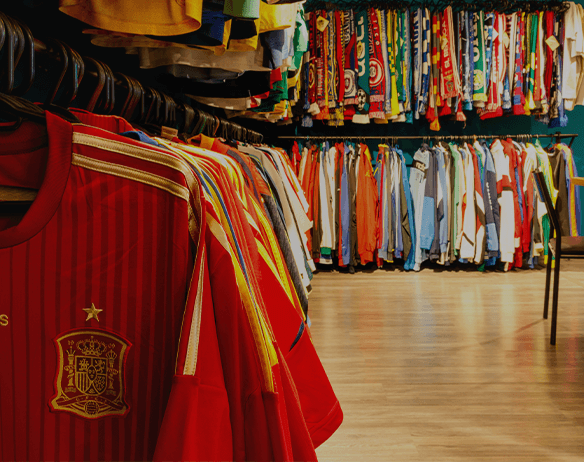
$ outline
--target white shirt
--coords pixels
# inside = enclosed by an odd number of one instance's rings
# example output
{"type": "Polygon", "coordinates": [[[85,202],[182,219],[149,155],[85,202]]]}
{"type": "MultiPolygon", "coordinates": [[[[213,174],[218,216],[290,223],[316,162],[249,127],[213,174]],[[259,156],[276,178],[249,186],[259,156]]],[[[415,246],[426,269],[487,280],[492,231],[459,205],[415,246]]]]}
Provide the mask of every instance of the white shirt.
{"type": "Polygon", "coordinates": [[[573,110],[579,93],[584,56],[584,39],[582,27],[582,12],[578,5],[573,2],[569,2],[569,7],[564,16],[565,31],[564,50],[563,72],[562,81],[562,92],[566,110],[573,110]]]}

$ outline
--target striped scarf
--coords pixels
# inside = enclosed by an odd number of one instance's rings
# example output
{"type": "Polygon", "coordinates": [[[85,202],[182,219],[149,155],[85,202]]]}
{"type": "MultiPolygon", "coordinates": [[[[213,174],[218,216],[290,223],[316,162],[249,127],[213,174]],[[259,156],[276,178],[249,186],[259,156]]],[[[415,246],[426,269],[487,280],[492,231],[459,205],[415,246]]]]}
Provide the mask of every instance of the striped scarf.
{"type": "Polygon", "coordinates": [[[440,91],[442,98],[456,98],[461,92],[460,76],[458,72],[457,56],[455,50],[455,39],[452,13],[452,9],[449,5],[443,13],[442,30],[442,35],[445,46],[442,47],[442,77],[440,91]]]}
{"type": "Polygon", "coordinates": [[[328,107],[334,109],[336,106],[338,97],[337,76],[337,68],[336,43],[336,24],[334,12],[330,11],[327,14],[327,19],[329,22],[325,32],[325,35],[327,43],[327,97],[328,107]]]}
{"type": "Polygon", "coordinates": [[[328,54],[327,58],[328,64],[328,86],[329,90],[328,102],[329,112],[327,124],[330,126],[340,126],[344,125],[344,115],[340,97],[341,89],[341,84],[344,92],[344,84],[341,80],[340,71],[343,67],[342,56],[343,56],[342,49],[340,45],[341,31],[340,13],[337,11],[328,13],[329,26],[327,27],[328,31],[328,54]]]}
{"type": "Polygon", "coordinates": [[[515,67],[515,40],[517,33],[517,13],[507,15],[507,26],[506,30],[507,36],[507,41],[504,43],[506,51],[506,57],[507,73],[505,79],[505,84],[503,98],[503,109],[507,112],[511,112],[512,108],[511,91],[512,91],[513,79],[515,67]]]}
{"type": "Polygon", "coordinates": [[[518,115],[522,115],[526,112],[524,108],[525,102],[525,96],[523,90],[524,83],[523,78],[524,56],[525,19],[525,13],[520,13],[518,16],[517,31],[515,43],[515,60],[513,86],[513,114],[518,115]]]}
{"type": "Polygon", "coordinates": [[[440,125],[438,119],[438,109],[440,101],[439,91],[439,81],[440,75],[439,71],[440,61],[440,22],[439,13],[432,14],[432,65],[431,69],[432,75],[430,97],[430,110],[427,112],[426,117],[431,122],[430,129],[434,131],[440,131],[440,125]]]}
{"type": "Polygon", "coordinates": [[[381,37],[378,19],[377,12],[374,8],[370,8],[369,11],[370,26],[369,31],[369,52],[370,56],[369,71],[370,101],[369,116],[375,119],[385,119],[384,105],[385,93],[385,80],[384,67],[382,63],[383,58],[381,47],[381,37]]]}
{"type": "Polygon", "coordinates": [[[343,38],[345,58],[344,59],[344,83],[345,87],[344,92],[344,102],[345,106],[356,104],[355,98],[357,93],[356,82],[356,71],[357,67],[356,54],[356,38],[354,17],[353,10],[344,11],[343,30],[343,38]]]}
{"type": "Polygon", "coordinates": [[[412,96],[411,89],[412,79],[411,64],[412,48],[410,28],[410,13],[408,9],[403,12],[404,18],[403,22],[404,26],[404,41],[403,62],[405,79],[404,98],[404,110],[406,113],[406,122],[411,123],[413,122],[412,109],[412,96]]]}
{"type": "Polygon", "coordinates": [[[486,107],[480,116],[482,120],[490,118],[499,117],[503,114],[501,97],[503,92],[505,76],[506,76],[506,62],[505,49],[503,41],[503,37],[506,27],[505,25],[506,19],[504,14],[495,13],[493,26],[494,33],[493,34],[491,64],[491,69],[489,83],[489,90],[488,101],[486,107]]]}
{"type": "Polygon", "coordinates": [[[560,16],[559,15],[555,17],[554,24],[554,33],[560,45],[555,51],[554,56],[554,67],[555,79],[552,84],[551,99],[552,108],[550,110],[550,120],[549,124],[550,128],[563,127],[567,125],[568,119],[565,113],[564,104],[562,96],[562,75],[564,32],[564,26],[560,16]]]}
{"type": "Polygon", "coordinates": [[[430,101],[430,93],[431,71],[432,62],[431,47],[431,35],[432,31],[431,20],[431,15],[429,10],[425,7],[424,11],[423,30],[423,43],[422,47],[423,51],[423,56],[422,60],[423,64],[422,71],[422,97],[423,111],[419,110],[421,114],[425,115],[430,101]]]}
{"type": "Polygon", "coordinates": [[[365,124],[369,123],[369,91],[369,38],[368,15],[367,11],[360,11],[356,13],[357,53],[358,76],[357,79],[356,112],[353,118],[353,122],[365,124]]]}
{"type": "Polygon", "coordinates": [[[381,9],[378,13],[378,20],[380,28],[381,40],[382,61],[384,70],[384,107],[385,117],[388,118],[391,113],[391,77],[389,68],[388,39],[388,29],[387,25],[388,17],[391,13],[381,9]]]}
{"type": "Polygon", "coordinates": [[[418,8],[413,17],[413,81],[412,85],[414,108],[415,106],[414,115],[415,119],[419,119],[419,111],[418,102],[421,97],[422,77],[422,12],[421,8],[418,8]]]}
{"type": "MultiPolygon", "coordinates": [[[[316,48],[315,52],[316,60],[316,73],[317,77],[316,86],[316,100],[321,112],[326,105],[327,88],[326,83],[327,74],[326,71],[326,59],[327,55],[325,47],[325,41],[324,32],[321,32],[316,26],[316,22],[322,14],[322,10],[315,14],[315,26],[316,48]]],[[[324,15],[326,17],[326,11],[324,15]]]]}
{"type": "Polygon", "coordinates": [[[493,53],[494,33],[493,33],[495,22],[495,13],[485,13],[484,28],[485,54],[485,60],[486,64],[485,71],[485,87],[488,94],[490,86],[491,70],[492,57],[493,53]]]}
{"type": "Polygon", "coordinates": [[[475,107],[483,107],[487,99],[486,90],[487,92],[485,76],[486,68],[485,53],[484,30],[484,13],[482,12],[474,13],[473,30],[474,39],[473,43],[474,55],[473,91],[473,101],[475,107]]]}
{"type": "Polygon", "coordinates": [[[529,27],[527,36],[528,40],[528,46],[526,50],[527,60],[527,75],[528,73],[525,109],[526,115],[531,115],[531,111],[536,109],[535,96],[535,79],[537,46],[538,18],[538,14],[529,14],[529,27]]]}
{"type": "Polygon", "coordinates": [[[538,40],[538,84],[540,91],[539,99],[541,106],[541,114],[544,115],[548,114],[549,110],[548,96],[549,92],[546,88],[545,81],[546,55],[544,47],[548,48],[545,42],[545,38],[547,37],[544,32],[544,12],[542,11],[539,15],[538,40]]]}
{"type": "Polygon", "coordinates": [[[388,119],[395,119],[399,114],[399,100],[397,86],[396,53],[396,38],[397,34],[395,22],[395,11],[389,11],[387,15],[388,48],[389,69],[390,73],[389,77],[390,81],[390,111],[388,114],[388,119]]]}
{"type": "Polygon", "coordinates": [[[317,72],[316,67],[317,54],[316,47],[316,13],[307,13],[308,19],[310,42],[310,58],[308,62],[307,79],[306,78],[307,87],[309,112],[314,114],[319,112],[318,106],[316,103],[316,80],[317,80],[316,76],[317,72]]]}
{"type": "Polygon", "coordinates": [[[403,104],[405,99],[404,86],[404,53],[405,37],[403,11],[395,11],[394,16],[395,42],[394,40],[395,48],[394,52],[396,60],[395,64],[396,72],[396,84],[400,109],[400,113],[403,112],[403,104]]]}
{"type": "Polygon", "coordinates": [[[473,52],[472,27],[470,23],[472,20],[472,14],[468,12],[463,11],[459,13],[459,35],[460,41],[459,52],[461,72],[462,100],[462,105],[464,110],[472,110],[473,81],[472,78],[473,73],[471,69],[474,63],[471,52],[473,52]]]}
{"type": "Polygon", "coordinates": [[[344,17],[343,13],[339,11],[335,11],[335,30],[336,42],[335,46],[336,56],[336,76],[335,85],[337,89],[337,106],[342,108],[344,100],[345,85],[344,84],[344,56],[343,33],[343,23],[344,17]]]}

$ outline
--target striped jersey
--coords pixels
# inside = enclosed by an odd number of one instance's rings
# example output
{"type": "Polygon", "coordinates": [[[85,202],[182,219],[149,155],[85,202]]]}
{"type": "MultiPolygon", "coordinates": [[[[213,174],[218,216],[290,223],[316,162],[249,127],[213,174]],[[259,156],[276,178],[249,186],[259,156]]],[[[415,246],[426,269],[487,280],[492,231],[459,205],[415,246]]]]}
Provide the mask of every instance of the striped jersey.
{"type": "Polygon", "coordinates": [[[38,189],[38,195],[23,217],[0,215],[0,449],[0,460],[152,460],[171,391],[183,377],[194,377],[197,366],[201,319],[199,282],[203,276],[198,248],[202,215],[199,184],[188,167],[176,156],[97,128],[70,124],[47,112],[45,126],[25,121],[16,131],[0,133],[0,184],[38,189]]]}

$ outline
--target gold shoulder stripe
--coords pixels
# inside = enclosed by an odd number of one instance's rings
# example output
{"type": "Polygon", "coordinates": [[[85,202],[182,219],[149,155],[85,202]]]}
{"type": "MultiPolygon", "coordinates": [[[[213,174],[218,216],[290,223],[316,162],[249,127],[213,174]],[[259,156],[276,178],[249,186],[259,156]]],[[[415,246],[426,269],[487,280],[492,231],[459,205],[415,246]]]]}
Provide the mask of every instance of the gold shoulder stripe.
{"type": "Polygon", "coordinates": [[[193,309],[193,314],[190,332],[187,346],[187,350],[183,375],[195,375],[196,370],[201,323],[203,294],[204,276],[205,250],[203,249],[201,257],[201,263],[198,272],[197,292],[193,309]]]}
{"type": "Polygon", "coordinates": [[[75,132],[73,135],[73,143],[93,147],[144,160],[163,165],[178,171],[186,175],[187,174],[194,179],[194,176],[188,167],[184,164],[182,160],[159,152],[154,149],[149,149],[146,147],[140,147],[119,141],[107,139],[97,136],[75,132]]]}
{"type": "Polygon", "coordinates": [[[158,188],[176,196],[186,201],[188,208],[188,212],[189,232],[196,246],[198,246],[199,240],[199,227],[197,217],[193,211],[191,203],[189,199],[191,196],[188,189],[184,186],[173,182],[165,178],[128,167],[105,162],[91,158],[75,153],[73,153],[72,160],[72,164],[84,168],[109,174],[127,179],[132,180],[158,188]]]}
{"type": "Polygon", "coordinates": [[[73,134],[73,143],[97,148],[162,165],[173,169],[183,174],[190,190],[197,209],[200,216],[201,207],[199,193],[198,182],[192,170],[184,160],[151,149],[134,146],[130,144],[115,140],[111,140],[97,136],[75,132],[73,134]]]}
{"type": "Polygon", "coordinates": [[[97,171],[140,182],[166,191],[188,202],[190,197],[189,190],[185,187],[163,177],[122,165],[105,162],[75,153],[73,153],[72,164],[81,167],[97,171]]]}

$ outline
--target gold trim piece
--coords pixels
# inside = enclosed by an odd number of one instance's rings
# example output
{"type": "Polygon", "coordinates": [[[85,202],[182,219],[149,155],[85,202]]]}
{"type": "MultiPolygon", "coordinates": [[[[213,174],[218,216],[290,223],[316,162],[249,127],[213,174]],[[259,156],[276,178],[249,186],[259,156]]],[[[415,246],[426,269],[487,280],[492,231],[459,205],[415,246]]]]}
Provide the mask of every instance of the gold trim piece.
{"type": "Polygon", "coordinates": [[[198,356],[198,350],[200,335],[202,308],[202,303],[204,279],[204,264],[206,256],[205,253],[205,249],[202,250],[201,261],[198,273],[198,281],[197,292],[194,305],[193,315],[188,343],[183,375],[195,375],[198,356]]]}
{"type": "MultiPolygon", "coordinates": [[[[186,162],[181,158],[172,157],[171,155],[164,154],[152,149],[138,147],[122,142],[82,133],[74,132],[72,137],[73,143],[105,150],[162,165],[173,169],[183,174],[194,201],[195,207],[199,213],[200,220],[204,219],[201,215],[201,200],[200,196],[199,183],[192,170],[186,162]]],[[[194,226],[191,234],[196,245],[198,245],[197,232],[199,228],[198,219],[194,226]]],[[[196,218],[198,216],[193,213],[192,216],[196,218]]]]}
{"type": "Polygon", "coordinates": [[[188,202],[190,195],[187,188],[160,176],[142,171],[131,167],[123,166],[102,161],[81,155],[73,152],[72,164],[78,166],[132,180],[152,186],[170,193],[188,202]]]}
{"type": "Polygon", "coordinates": [[[199,228],[197,222],[190,200],[191,195],[186,187],[154,174],[144,172],[133,168],[105,162],[75,153],[73,153],[72,160],[73,165],[135,181],[152,186],[165,191],[178,197],[186,201],[188,206],[188,210],[189,232],[196,247],[199,243],[198,234],[199,228]]]}

